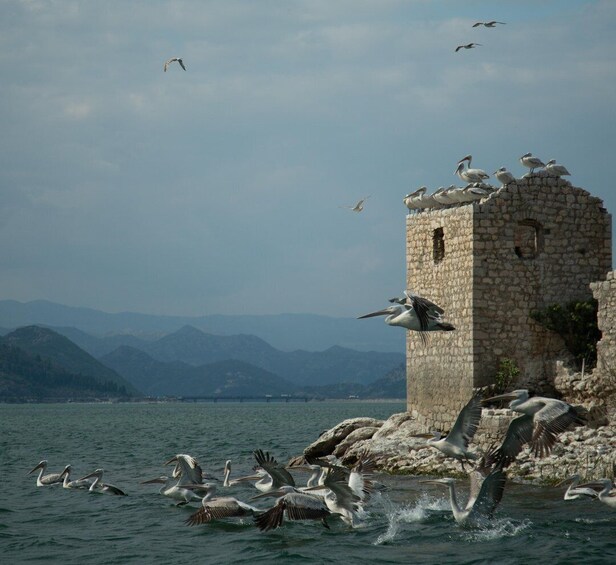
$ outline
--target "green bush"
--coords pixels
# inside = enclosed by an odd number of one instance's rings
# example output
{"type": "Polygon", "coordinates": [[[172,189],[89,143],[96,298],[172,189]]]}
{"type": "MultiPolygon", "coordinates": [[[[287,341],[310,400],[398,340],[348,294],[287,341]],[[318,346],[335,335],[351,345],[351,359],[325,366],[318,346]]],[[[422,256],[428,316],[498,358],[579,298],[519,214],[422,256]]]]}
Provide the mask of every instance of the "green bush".
{"type": "Polygon", "coordinates": [[[497,394],[501,394],[508,390],[516,381],[519,375],[520,370],[514,360],[507,358],[500,359],[499,369],[495,376],[495,391],[497,394]]]}

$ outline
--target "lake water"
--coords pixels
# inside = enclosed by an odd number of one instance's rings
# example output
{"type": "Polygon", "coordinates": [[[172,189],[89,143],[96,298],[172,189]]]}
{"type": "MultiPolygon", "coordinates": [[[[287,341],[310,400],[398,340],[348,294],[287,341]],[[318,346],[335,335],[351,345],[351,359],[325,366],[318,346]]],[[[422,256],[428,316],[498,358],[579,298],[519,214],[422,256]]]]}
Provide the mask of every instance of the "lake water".
{"type": "MultiPolygon", "coordinates": [[[[388,488],[368,507],[369,515],[362,527],[351,529],[332,517],[328,531],[317,522],[287,522],[278,530],[262,533],[249,520],[220,522],[188,528],[183,521],[199,507],[195,504],[180,509],[159,494],[156,485],[139,485],[140,481],[169,472],[162,464],[176,453],[190,453],[198,459],[205,471],[220,476],[225,459],[233,460],[233,476],[248,473],[254,464],[253,449],[262,448],[283,462],[298,454],[324,430],[346,418],[360,416],[383,418],[405,409],[403,403],[313,402],[309,403],[96,404],[0,405],[0,555],[3,563],[55,562],[64,564],[303,563],[368,563],[372,564],[415,563],[551,563],[616,563],[616,512],[595,501],[562,501],[563,489],[508,484],[495,519],[486,530],[462,530],[452,518],[445,489],[420,483],[417,477],[378,476],[388,488]],[[100,467],[105,469],[105,480],[126,490],[128,497],[98,495],[55,487],[37,488],[35,476],[26,473],[42,459],[49,459],[49,472],[59,471],[70,462],[75,479],[100,467]]],[[[248,486],[228,491],[244,501],[258,491],[248,486]]]]}

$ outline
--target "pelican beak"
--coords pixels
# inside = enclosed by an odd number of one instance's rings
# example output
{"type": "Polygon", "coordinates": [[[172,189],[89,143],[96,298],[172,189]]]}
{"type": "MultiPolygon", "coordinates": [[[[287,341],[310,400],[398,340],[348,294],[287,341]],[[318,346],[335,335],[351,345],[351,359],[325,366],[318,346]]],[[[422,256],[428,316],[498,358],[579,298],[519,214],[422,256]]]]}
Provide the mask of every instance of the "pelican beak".
{"type": "Polygon", "coordinates": [[[421,433],[419,434],[414,434],[410,437],[425,438],[427,438],[426,439],[434,437],[434,435],[430,433],[421,433]]]}
{"type": "Polygon", "coordinates": [[[381,310],[364,315],[358,317],[357,319],[363,319],[378,316],[389,314],[391,313],[388,309],[385,309],[381,310]]]}
{"type": "Polygon", "coordinates": [[[169,465],[169,464],[177,462],[177,457],[175,456],[173,457],[164,463],[164,465],[169,465]]]}
{"type": "Polygon", "coordinates": [[[150,484],[157,483],[164,484],[166,481],[167,480],[161,477],[158,477],[153,479],[143,481],[139,484],[150,484]]]}
{"type": "Polygon", "coordinates": [[[284,493],[278,490],[270,490],[272,491],[265,492],[254,496],[250,498],[250,500],[254,500],[262,498],[280,496],[284,493]]]}
{"type": "Polygon", "coordinates": [[[426,480],[422,480],[418,482],[425,484],[442,485],[447,484],[446,482],[441,479],[430,479],[426,480]]]}
{"type": "Polygon", "coordinates": [[[488,403],[502,400],[509,401],[516,400],[517,396],[510,393],[506,394],[499,395],[485,399],[482,400],[482,404],[486,404],[488,403]]]}
{"type": "Polygon", "coordinates": [[[94,477],[94,476],[98,476],[98,473],[95,471],[77,480],[83,480],[94,477]]]}
{"type": "Polygon", "coordinates": [[[34,472],[38,469],[44,466],[42,462],[38,464],[30,471],[29,471],[28,475],[33,473],[34,472]]]}
{"type": "Polygon", "coordinates": [[[314,485],[316,486],[308,487],[307,487],[302,490],[306,491],[310,491],[323,490],[327,489],[327,487],[323,485],[314,485]]]}
{"type": "Polygon", "coordinates": [[[571,476],[561,481],[555,485],[555,487],[559,487],[573,480],[575,476],[571,476]]]}
{"type": "Polygon", "coordinates": [[[233,480],[238,482],[249,481],[256,481],[262,478],[262,476],[258,475],[248,475],[250,476],[246,476],[234,479],[233,480]]]}

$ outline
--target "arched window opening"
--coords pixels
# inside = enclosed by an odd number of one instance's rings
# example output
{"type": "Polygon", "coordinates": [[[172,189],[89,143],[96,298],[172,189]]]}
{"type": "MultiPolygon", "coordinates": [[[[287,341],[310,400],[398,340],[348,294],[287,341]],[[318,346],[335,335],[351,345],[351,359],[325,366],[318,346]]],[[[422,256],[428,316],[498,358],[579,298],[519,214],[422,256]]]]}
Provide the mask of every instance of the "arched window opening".
{"type": "Polygon", "coordinates": [[[445,255],[444,231],[442,227],[434,230],[433,235],[433,258],[435,265],[442,261],[445,255]]]}

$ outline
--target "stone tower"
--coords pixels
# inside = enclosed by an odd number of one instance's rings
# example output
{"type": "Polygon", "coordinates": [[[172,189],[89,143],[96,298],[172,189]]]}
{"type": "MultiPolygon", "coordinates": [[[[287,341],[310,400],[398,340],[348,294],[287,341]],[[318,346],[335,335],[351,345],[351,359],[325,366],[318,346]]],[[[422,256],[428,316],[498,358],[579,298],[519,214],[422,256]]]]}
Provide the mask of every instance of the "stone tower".
{"type": "Polygon", "coordinates": [[[602,201],[563,179],[537,174],[511,182],[478,202],[446,208],[426,210],[407,217],[407,288],[445,308],[445,319],[458,328],[452,332],[433,332],[425,346],[415,332],[407,332],[407,406],[426,426],[446,430],[451,426],[460,408],[471,396],[473,387],[491,384],[503,358],[513,359],[520,369],[522,379],[532,382],[551,374],[562,349],[562,340],[529,318],[530,311],[552,304],[593,298],[589,283],[604,280],[611,267],[611,216],[603,207],[602,201]]]}

